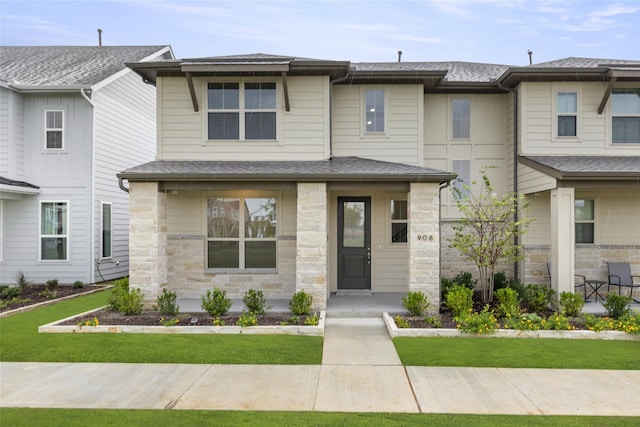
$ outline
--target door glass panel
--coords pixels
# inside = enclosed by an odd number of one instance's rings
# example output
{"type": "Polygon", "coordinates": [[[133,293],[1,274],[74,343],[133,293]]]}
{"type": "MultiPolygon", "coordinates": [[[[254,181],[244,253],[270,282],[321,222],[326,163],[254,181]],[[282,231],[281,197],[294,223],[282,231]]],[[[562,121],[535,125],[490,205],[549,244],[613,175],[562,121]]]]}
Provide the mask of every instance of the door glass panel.
{"type": "Polygon", "coordinates": [[[365,248],[365,202],[344,202],[344,210],[343,247],[365,248]]]}

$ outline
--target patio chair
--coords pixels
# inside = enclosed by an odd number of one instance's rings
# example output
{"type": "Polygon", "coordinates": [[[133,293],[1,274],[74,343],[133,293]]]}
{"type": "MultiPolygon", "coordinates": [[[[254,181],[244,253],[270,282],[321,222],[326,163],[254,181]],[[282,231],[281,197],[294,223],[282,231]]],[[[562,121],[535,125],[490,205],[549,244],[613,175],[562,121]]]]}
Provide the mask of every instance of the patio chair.
{"type": "Polygon", "coordinates": [[[617,286],[619,291],[619,295],[621,295],[621,290],[624,286],[630,288],[630,294],[634,301],[640,303],[640,300],[633,298],[633,288],[640,288],[640,275],[631,275],[630,264],[627,262],[608,262],[608,286],[607,291],[609,291],[611,286],[617,286]]]}
{"type": "MultiPolygon", "coordinates": [[[[586,284],[586,277],[583,275],[575,274],[574,276],[581,281],[577,283],[574,282],[574,286],[576,289],[582,287],[583,289],[583,294],[585,302],[587,299],[586,291],[587,293],[586,284]]],[[[549,276],[549,282],[550,280],[549,286],[551,287],[552,286],[551,281],[551,263],[546,263],[549,276]]]]}

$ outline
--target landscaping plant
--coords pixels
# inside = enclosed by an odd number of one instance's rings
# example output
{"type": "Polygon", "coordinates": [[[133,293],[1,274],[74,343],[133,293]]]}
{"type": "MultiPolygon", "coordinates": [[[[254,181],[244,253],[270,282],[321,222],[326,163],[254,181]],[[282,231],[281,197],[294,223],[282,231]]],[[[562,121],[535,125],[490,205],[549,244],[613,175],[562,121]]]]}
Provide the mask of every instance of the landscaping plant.
{"type": "Polygon", "coordinates": [[[313,300],[312,295],[308,294],[303,290],[300,290],[293,295],[289,303],[289,307],[292,314],[297,315],[305,315],[311,312],[312,305],[313,300]]]}
{"type": "Polygon", "coordinates": [[[490,310],[488,305],[486,305],[481,312],[469,312],[461,314],[460,316],[456,318],[458,330],[465,333],[474,334],[493,334],[498,327],[498,323],[492,311],[490,310]]]}
{"type": "Polygon", "coordinates": [[[499,317],[506,318],[515,318],[519,316],[520,312],[520,298],[516,290],[508,287],[504,287],[499,289],[495,291],[496,298],[498,299],[497,314],[499,317]]]}
{"type": "Polygon", "coordinates": [[[248,312],[243,310],[240,315],[236,323],[238,325],[242,327],[254,326],[258,324],[257,314],[253,312],[249,311],[248,312]]]}
{"type": "Polygon", "coordinates": [[[177,296],[176,292],[169,291],[165,288],[163,288],[162,292],[157,298],[156,303],[153,307],[153,309],[164,315],[176,315],[179,311],[179,307],[176,303],[177,296]]]}
{"type": "Polygon", "coordinates": [[[22,289],[31,284],[32,284],[32,282],[25,273],[21,270],[19,270],[15,275],[15,281],[18,287],[22,289]]]}
{"type": "Polygon", "coordinates": [[[585,303],[582,297],[578,294],[571,292],[562,292],[560,295],[560,301],[559,299],[560,309],[561,313],[569,317],[576,317],[580,316],[583,307],[585,303]]]}
{"type": "Polygon", "coordinates": [[[631,296],[624,296],[613,293],[607,294],[605,302],[603,302],[603,306],[609,315],[614,319],[618,319],[625,315],[630,313],[630,308],[629,306],[633,300],[631,296]]]}
{"type": "Polygon", "coordinates": [[[212,316],[217,317],[221,316],[227,313],[231,307],[232,303],[230,299],[226,297],[226,291],[215,288],[214,287],[213,291],[208,290],[206,295],[202,296],[202,302],[201,307],[212,316]]]}
{"type": "Polygon", "coordinates": [[[80,280],[76,280],[73,284],[73,288],[77,289],[82,288],[84,287],[84,283],[80,280]]]}
{"type": "Polygon", "coordinates": [[[419,291],[410,291],[402,297],[402,301],[403,305],[412,316],[421,316],[428,307],[428,298],[423,292],[419,291]]]}
{"type": "Polygon", "coordinates": [[[543,312],[547,310],[553,299],[555,292],[553,289],[540,285],[530,284],[525,287],[525,302],[533,312],[543,312]]]}
{"type": "Polygon", "coordinates": [[[270,309],[272,307],[266,306],[266,301],[264,297],[263,292],[259,290],[250,289],[246,291],[242,299],[249,312],[258,315],[264,314],[266,310],[270,309]]]}
{"type": "Polygon", "coordinates": [[[121,312],[127,315],[141,314],[144,305],[142,304],[144,296],[139,288],[133,289],[129,289],[129,281],[128,276],[115,281],[107,306],[107,310],[121,312]]]}
{"type": "Polygon", "coordinates": [[[58,280],[54,278],[55,279],[51,279],[46,282],[48,288],[51,289],[52,289],[58,286],[58,280]]]}
{"type": "Polygon", "coordinates": [[[451,309],[454,318],[471,311],[473,306],[473,290],[461,285],[455,285],[448,293],[446,302],[446,306],[451,309]]]}

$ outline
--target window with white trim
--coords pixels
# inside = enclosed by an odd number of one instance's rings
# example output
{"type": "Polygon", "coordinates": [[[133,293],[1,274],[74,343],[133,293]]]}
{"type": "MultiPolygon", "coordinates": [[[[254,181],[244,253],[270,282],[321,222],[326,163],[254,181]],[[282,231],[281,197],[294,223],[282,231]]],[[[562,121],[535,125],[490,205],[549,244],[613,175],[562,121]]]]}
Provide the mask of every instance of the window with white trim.
{"type": "Polygon", "coordinates": [[[595,214],[594,213],[594,199],[575,199],[575,243],[594,243],[595,214]]]}
{"type": "Polygon", "coordinates": [[[226,83],[208,83],[208,90],[207,94],[208,100],[208,140],[275,140],[277,133],[277,109],[276,82],[228,82],[226,83]]]}
{"type": "Polygon", "coordinates": [[[391,215],[391,243],[407,243],[408,221],[408,205],[407,200],[392,199],[390,203],[391,215]]]}
{"type": "Polygon", "coordinates": [[[40,202],[40,260],[68,260],[68,206],[67,202],[40,202]]]}
{"type": "MultiPolygon", "coordinates": [[[[470,189],[471,183],[471,160],[452,160],[452,171],[458,175],[456,179],[453,182],[453,187],[458,190],[460,196],[465,197],[469,196],[470,189]]],[[[454,196],[456,193],[454,191],[454,196]]]]}
{"type": "Polygon", "coordinates": [[[573,137],[577,136],[577,113],[578,115],[577,104],[578,101],[576,92],[559,92],[557,95],[557,136],[562,137],[573,137]]]}
{"type": "Polygon", "coordinates": [[[63,149],[63,135],[64,129],[63,124],[64,112],[61,110],[45,110],[45,149],[63,149]]]}
{"type": "Polygon", "coordinates": [[[452,139],[470,139],[470,118],[471,113],[470,108],[471,100],[468,98],[454,98],[452,101],[452,139]]]}
{"type": "Polygon", "coordinates": [[[276,212],[277,198],[272,198],[217,197],[207,199],[207,269],[276,269],[277,240],[277,219],[276,212]]]}
{"type": "Polygon", "coordinates": [[[112,258],[112,204],[109,202],[102,202],[101,205],[101,258],[112,258]]]}
{"type": "Polygon", "coordinates": [[[384,89],[365,89],[364,93],[365,103],[365,133],[380,133],[385,132],[385,93],[384,89]]]}
{"type": "Polygon", "coordinates": [[[613,89],[612,94],[612,141],[614,144],[633,143],[640,143],[640,88],[632,89],[613,89]]]}

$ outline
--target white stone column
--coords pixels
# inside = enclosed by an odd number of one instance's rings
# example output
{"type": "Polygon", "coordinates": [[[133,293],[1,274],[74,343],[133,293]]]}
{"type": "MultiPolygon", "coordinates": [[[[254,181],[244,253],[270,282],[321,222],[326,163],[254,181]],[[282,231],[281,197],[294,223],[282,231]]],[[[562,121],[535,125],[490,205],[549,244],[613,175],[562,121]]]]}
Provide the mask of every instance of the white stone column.
{"type": "Polygon", "coordinates": [[[551,191],[551,224],[550,231],[551,237],[551,281],[552,287],[556,292],[558,298],[561,292],[574,292],[574,286],[575,217],[575,197],[573,188],[558,188],[551,191]]]}
{"type": "Polygon", "coordinates": [[[440,304],[440,285],[439,281],[440,271],[440,249],[439,211],[440,207],[439,188],[438,183],[411,183],[408,199],[408,216],[409,222],[407,239],[409,250],[409,291],[422,291],[429,297],[429,312],[437,312],[440,304]]]}
{"type": "Polygon", "coordinates": [[[297,187],[296,268],[296,291],[303,290],[313,296],[313,309],[318,310],[325,309],[328,295],[327,270],[328,243],[327,238],[327,228],[328,208],[326,183],[298,183],[297,187]]]}
{"type": "Polygon", "coordinates": [[[145,297],[144,302],[145,306],[149,307],[156,302],[156,298],[167,284],[167,232],[166,195],[159,191],[159,184],[155,182],[131,182],[129,192],[129,207],[130,216],[129,231],[129,256],[130,260],[129,277],[130,288],[140,288],[145,297]]]}

